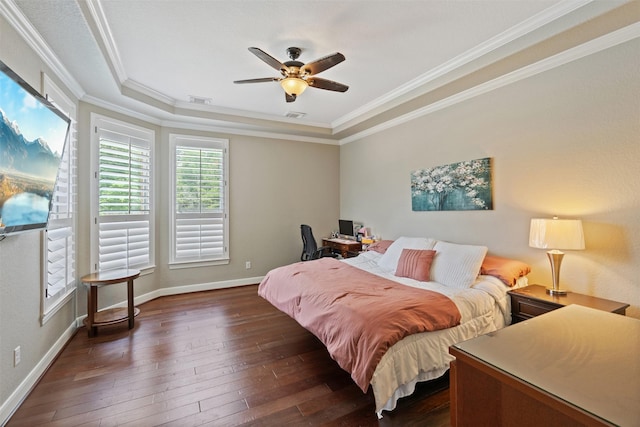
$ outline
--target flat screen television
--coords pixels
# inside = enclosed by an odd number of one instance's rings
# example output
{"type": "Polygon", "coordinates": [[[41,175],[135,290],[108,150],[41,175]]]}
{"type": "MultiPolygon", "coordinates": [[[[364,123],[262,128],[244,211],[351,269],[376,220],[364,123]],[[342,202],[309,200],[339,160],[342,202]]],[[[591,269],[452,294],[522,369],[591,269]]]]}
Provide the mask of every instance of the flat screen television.
{"type": "Polygon", "coordinates": [[[46,228],[59,169],[70,126],[70,119],[22,79],[0,60],[0,235],[46,228]]]}

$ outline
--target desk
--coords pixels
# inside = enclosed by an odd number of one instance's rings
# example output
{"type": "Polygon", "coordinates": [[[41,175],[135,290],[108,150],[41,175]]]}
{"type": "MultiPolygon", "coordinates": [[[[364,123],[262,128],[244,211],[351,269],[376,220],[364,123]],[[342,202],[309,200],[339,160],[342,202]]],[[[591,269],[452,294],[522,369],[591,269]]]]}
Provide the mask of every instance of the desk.
{"type": "Polygon", "coordinates": [[[87,294],[87,317],[84,322],[88,330],[89,337],[93,337],[97,332],[97,326],[109,325],[118,323],[128,320],[128,326],[131,330],[134,326],[134,317],[139,314],[140,310],[134,306],[134,300],[133,283],[135,278],[139,277],[141,271],[130,269],[117,269],[88,274],[82,277],[82,282],[88,287],[87,294]],[[115,308],[98,311],[97,291],[99,287],[126,282],[127,282],[127,308],[115,308]]]}
{"type": "Polygon", "coordinates": [[[488,334],[451,346],[450,353],[455,357],[450,370],[451,416],[452,426],[555,426],[562,427],[585,426],[637,425],[640,415],[640,320],[578,305],[569,305],[488,334]]]}
{"type": "Polygon", "coordinates": [[[354,240],[343,239],[335,238],[329,239],[322,239],[322,246],[330,247],[334,252],[339,252],[343,258],[347,258],[355,256],[363,249],[361,243],[354,240]]]}

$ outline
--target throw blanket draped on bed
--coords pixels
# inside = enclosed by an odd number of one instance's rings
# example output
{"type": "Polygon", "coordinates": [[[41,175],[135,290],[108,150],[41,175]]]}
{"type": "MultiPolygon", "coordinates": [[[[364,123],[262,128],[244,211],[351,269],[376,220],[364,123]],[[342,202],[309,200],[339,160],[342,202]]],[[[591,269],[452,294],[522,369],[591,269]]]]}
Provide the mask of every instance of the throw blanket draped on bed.
{"type": "Polygon", "coordinates": [[[417,333],[448,328],[459,324],[461,317],[458,307],[447,297],[438,293],[399,284],[351,266],[332,258],[323,258],[315,261],[301,262],[274,269],[267,274],[259,286],[258,293],[277,308],[290,316],[321,340],[337,363],[350,374],[357,385],[366,393],[376,366],[388,348],[406,336],[417,333]]]}

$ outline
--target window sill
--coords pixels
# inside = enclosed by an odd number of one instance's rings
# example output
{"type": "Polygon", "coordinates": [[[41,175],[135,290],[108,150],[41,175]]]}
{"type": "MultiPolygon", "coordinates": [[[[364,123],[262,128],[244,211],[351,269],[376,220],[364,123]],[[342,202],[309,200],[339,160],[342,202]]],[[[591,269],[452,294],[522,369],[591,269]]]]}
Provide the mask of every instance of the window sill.
{"type": "Polygon", "coordinates": [[[169,269],[180,269],[191,268],[212,266],[223,265],[228,265],[231,261],[228,259],[217,259],[219,260],[197,261],[187,261],[173,262],[169,263],[169,269]]]}
{"type": "MultiPolygon", "coordinates": [[[[41,316],[41,325],[45,324],[64,306],[71,300],[75,293],[76,289],[72,288],[66,292],[63,296],[57,298],[56,301],[52,302],[50,307],[47,307],[43,312],[41,316]]],[[[47,300],[43,303],[47,306],[47,300]]]]}

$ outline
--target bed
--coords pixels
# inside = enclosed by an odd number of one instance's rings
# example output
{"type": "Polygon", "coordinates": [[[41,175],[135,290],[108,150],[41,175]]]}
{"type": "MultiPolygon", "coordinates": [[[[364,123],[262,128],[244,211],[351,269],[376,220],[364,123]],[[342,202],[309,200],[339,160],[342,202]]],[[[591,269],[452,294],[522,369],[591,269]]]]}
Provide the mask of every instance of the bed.
{"type": "Polygon", "coordinates": [[[417,237],[402,237],[392,241],[382,241],[356,257],[338,261],[330,258],[298,263],[277,268],[269,272],[259,285],[258,294],[320,338],[332,357],[345,369],[364,392],[371,386],[374,395],[377,415],[395,409],[398,400],[413,393],[417,383],[438,378],[446,372],[453,357],[449,355],[448,348],[453,344],[502,328],[510,323],[510,306],[507,290],[526,285],[530,267],[520,261],[488,255],[485,246],[463,245],[417,237]]]}

